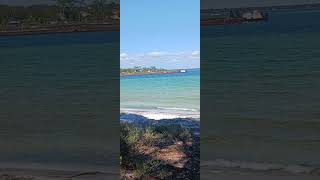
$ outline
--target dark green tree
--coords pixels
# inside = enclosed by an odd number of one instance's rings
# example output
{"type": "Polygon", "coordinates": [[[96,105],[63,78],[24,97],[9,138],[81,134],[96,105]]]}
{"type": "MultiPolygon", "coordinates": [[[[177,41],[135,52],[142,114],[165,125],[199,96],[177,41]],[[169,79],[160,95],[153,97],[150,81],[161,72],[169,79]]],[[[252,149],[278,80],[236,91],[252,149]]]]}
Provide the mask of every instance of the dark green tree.
{"type": "Polygon", "coordinates": [[[69,20],[73,20],[74,18],[74,12],[77,2],[77,0],[55,0],[55,1],[59,7],[60,8],[60,12],[64,19],[69,20]]]}

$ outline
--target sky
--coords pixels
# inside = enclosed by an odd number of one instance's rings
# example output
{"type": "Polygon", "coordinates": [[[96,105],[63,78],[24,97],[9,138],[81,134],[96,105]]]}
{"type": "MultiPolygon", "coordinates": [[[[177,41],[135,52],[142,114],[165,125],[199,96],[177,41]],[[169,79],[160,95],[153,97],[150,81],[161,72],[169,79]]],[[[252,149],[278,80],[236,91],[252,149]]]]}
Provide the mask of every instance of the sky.
{"type": "Polygon", "coordinates": [[[121,43],[121,52],[120,59],[122,68],[137,66],[147,67],[152,66],[169,69],[186,68],[199,68],[200,64],[200,28],[199,24],[200,14],[200,5],[199,0],[161,0],[156,1],[148,0],[136,0],[134,1],[128,0],[121,2],[121,31],[120,35],[121,43]]]}

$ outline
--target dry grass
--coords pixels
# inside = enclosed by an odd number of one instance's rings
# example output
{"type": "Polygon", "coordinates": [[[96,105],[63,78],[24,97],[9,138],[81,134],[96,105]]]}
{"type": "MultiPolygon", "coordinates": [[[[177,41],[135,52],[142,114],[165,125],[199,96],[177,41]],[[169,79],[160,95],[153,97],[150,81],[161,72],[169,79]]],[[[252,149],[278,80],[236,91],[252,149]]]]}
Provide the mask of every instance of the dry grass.
{"type": "MultiPolygon", "coordinates": [[[[196,149],[192,148],[194,145],[191,132],[189,130],[177,125],[150,126],[142,128],[138,128],[130,124],[125,123],[121,123],[121,155],[120,153],[121,175],[122,179],[175,179],[179,177],[185,179],[198,179],[198,172],[193,169],[188,168],[193,161],[191,161],[194,155],[198,156],[199,153],[195,153],[192,151],[199,151],[199,147],[196,149]]],[[[199,164],[194,164],[191,166],[199,166],[199,164]]]]}

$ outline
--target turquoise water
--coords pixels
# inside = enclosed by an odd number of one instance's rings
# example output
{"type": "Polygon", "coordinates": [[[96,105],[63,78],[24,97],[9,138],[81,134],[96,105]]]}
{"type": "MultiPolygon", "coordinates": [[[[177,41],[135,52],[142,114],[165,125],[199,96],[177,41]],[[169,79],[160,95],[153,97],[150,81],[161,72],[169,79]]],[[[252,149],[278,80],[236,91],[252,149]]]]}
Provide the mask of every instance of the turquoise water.
{"type": "Polygon", "coordinates": [[[150,75],[140,76],[122,77],[120,81],[120,86],[121,112],[140,114],[155,119],[182,117],[189,117],[200,118],[200,70],[198,69],[187,70],[187,73],[169,74],[163,75],[150,75]]]}

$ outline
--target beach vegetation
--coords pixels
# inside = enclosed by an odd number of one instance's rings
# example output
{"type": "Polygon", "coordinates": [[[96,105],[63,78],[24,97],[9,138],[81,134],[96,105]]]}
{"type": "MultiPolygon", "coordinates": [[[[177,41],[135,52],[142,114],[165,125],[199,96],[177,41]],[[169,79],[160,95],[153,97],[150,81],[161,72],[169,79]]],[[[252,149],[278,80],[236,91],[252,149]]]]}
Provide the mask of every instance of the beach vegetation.
{"type": "MultiPolygon", "coordinates": [[[[185,128],[180,125],[171,124],[169,125],[149,125],[141,127],[129,123],[121,122],[120,131],[120,153],[121,179],[170,179],[180,177],[185,177],[185,179],[190,179],[189,177],[195,177],[198,172],[188,169],[186,162],[192,163],[192,161],[187,161],[194,158],[199,160],[198,156],[192,157],[200,149],[193,149],[191,145],[187,143],[192,140],[192,134],[189,129],[185,128]]],[[[193,166],[197,166],[200,164],[196,164],[193,166]]]]}
{"type": "Polygon", "coordinates": [[[143,140],[145,143],[150,145],[154,145],[160,141],[163,136],[162,134],[156,132],[152,129],[150,128],[148,128],[144,131],[143,136],[143,140]]]}
{"type": "Polygon", "coordinates": [[[145,67],[135,66],[137,67],[129,68],[121,68],[120,71],[120,75],[123,76],[138,75],[155,74],[162,74],[174,73],[178,72],[174,70],[170,70],[162,68],[157,68],[154,66],[149,67],[145,67]]]}
{"type": "Polygon", "coordinates": [[[120,15],[120,5],[118,1],[96,0],[52,0],[52,3],[44,4],[36,4],[28,6],[8,5],[0,5],[0,27],[5,28],[13,29],[14,28],[25,28],[38,26],[51,25],[61,24],[88,23],[102,23],[106,22],[113,23],[117,23],[119,19],[120,15]]]}

